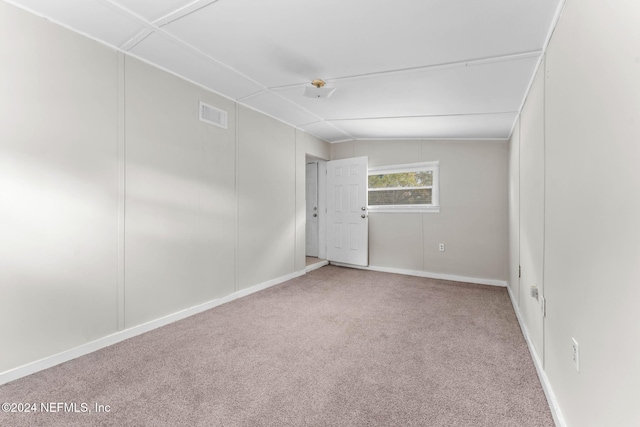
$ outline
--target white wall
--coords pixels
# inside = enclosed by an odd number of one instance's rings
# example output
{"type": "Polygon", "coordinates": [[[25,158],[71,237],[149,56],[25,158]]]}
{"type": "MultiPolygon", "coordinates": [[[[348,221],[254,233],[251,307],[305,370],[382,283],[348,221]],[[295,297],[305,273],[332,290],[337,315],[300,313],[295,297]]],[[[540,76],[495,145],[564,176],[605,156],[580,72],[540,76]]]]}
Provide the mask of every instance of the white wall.
{"type": "Polygon", "coordinates": [[[370,266],[381,267],[501,282],[507,282],[508,213],[507,194],[508,147],[506,141],[351,141],[332,145],[332,159],[362,156],[369,156],[369,167],[427,161],[440,161],[440,213],[369,213],[369,246],[370,266]],[[446,252],[439,252],[438,243],[446,243],[446,252]]]}
{"type": "Polygon", "coordinates": [[[4,330],[0,355],[0,372],[32,360],[38,359],[114,332],[117,328],[118,192],[118,60],[116,52],[0,2],[0,164],[0,322],[4,330]]]}
{"type": "Polygon", "coordinates": [[[297,131],[296,139],[302,144],[302,149],[305,154],[314,157],[318,159],[326,160],[330,160],[331,150],[331,145],[311,135],[300,130],[297,131]]]}
{"type": "Polygon", "coordinates": [[[239,273],[239,290],[293,272],[295,263],[296,189],[296,160],[295,129],[248,108],[239,107],[239,132],[238,136],[239,154],[239,245],[238,269],[239,273]]]}
{"type": "Polygon", "coordinates": [[[235,218],[235,115],[233,102],[208,92],[128,56],[125,60],[126,137],[125,250],[125,326],[129,327],[232,293],[234,289],[234,258],[235,236],[233,225],[235,218]],[[227,130],[198,121],[198,108],[200,100],[229,112],[227,130]]]}
{"type": "MultiPolygon", "coordinates": [[[[637,402],[640,391],[640,312],[637,305],[640,300],[640,168],[640,121],[640,3],[634,0],[622,0],[614,4],[595,0],[568,0],[546,54],[544,100],[544,275],[544,293],[547,300],[547,315],[544,326],[544,371],[567,426],[639,426],[640,418],[637,402]],[[572,363],[572,337],[580,344],[580,372],[576,371],[572,363]]],[[[520,139],[541,131],[522,127],[520,139]]]]}
{"type": "Polygon", "coordinates": [[[0,362],[0,376],[15,368],[159,318],[304,270],[304,218],[297,207],[304,206],[305,152],[316,156],[329,152],[329,144],[197,86],[0,1],[0,240],[0,324],[5,326],[0,362]],[[228,111],[228,130],[212,126],[198,120],[199,100],[228,111]]]}

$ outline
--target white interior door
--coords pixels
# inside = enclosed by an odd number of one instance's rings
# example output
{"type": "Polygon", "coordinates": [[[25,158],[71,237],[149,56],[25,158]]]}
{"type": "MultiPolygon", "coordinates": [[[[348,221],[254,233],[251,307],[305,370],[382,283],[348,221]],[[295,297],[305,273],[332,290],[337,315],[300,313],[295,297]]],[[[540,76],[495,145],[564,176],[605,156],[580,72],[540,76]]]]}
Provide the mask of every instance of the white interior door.
{"type": "Polygon", "coordinates": [[[327,162],[327,260],[361,266],[368,266],[368,220],[367,179],[368,157],[359,157],[327,162]]]}
{"type": "Polygon", "coordinates": [[[318,198],[318,164],[314,162],[306,164],[306,256],[319,257],[319,221],[318,198]]]}

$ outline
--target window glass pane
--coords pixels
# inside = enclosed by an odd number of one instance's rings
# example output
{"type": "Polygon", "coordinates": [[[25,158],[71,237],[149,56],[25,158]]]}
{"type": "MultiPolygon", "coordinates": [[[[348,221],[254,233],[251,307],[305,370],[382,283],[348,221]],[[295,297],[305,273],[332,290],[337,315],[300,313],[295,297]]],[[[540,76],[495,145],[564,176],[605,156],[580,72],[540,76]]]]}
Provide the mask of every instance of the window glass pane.
{"type": "Polygon", "coordinates": [[[424,171],[420,172],[410,172],[386,174],[369,175],[368,180],[368,184],[369,188],[383,188],[406,187],[416,187],[429,186],[433,185],[433,176],[432,171],[424,171]]]}
{"type": "Polygon", "coordinates": [[[371,191],[368,193],[369,201],[369,205],[403,205],[426,204],[432,204],[432,189],[413,189],[411,190],[393,190],[371,191]]]}

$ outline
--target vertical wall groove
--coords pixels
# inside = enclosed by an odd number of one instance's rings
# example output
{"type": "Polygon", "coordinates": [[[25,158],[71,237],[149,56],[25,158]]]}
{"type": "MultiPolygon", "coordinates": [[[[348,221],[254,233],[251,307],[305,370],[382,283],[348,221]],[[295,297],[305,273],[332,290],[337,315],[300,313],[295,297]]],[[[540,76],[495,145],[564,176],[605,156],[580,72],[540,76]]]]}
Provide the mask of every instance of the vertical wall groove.
{"type": "Polygon", "coordinates": [[[234,229],[234,291],[239,291],[239,222],[240,208],[239,185],[239,134],[240,118],[238,108],[238,103],[234,103],[235,117],[234,139],[235,167],[234,194],[235,200],[234,229]]]}
{"type": "Polygon", "coordinates": [[[546,81],[547,77],[546,60],[546,52],[542,56],[541,72],[542,74],[542,125],[543,129],[542,134],[542,168],[543,188],[542,209],[543,213],[542,226],[542,269],[541,294],[544,301],[544,312],[542,316],[542,327],[541,358],[542,369],[545,369],[545,348],[546,304],[544,272],[545,272],[545,262],[546,250],[545,246],[546,234],[546,184],[547,180],[546,173],[546,81]]]}
{"type": "Polygon", "coordinates": [[[125,65],[126,58],[123,53],[118,53],[118,65],[117,69],[118,79],[118,155],[118,225],[117,276],[117,331],[123,330],[125,326],[125,216],[126,172],[125,158],[126,142],[125,110],[126,106],[125,101],[125,65]]]}
{"type": "MultiPolygon", "coordinates": [[[[420,216],[420,223],[421,231],[420,229],[421,241],[421,271],[425,271],[425,247],[426,243],[424,233],[424,227],[425,215],[423,212],[420,216]]],[[[421,161],[425,161],[424,149],[424,145],[422,142],[420,145],[420,155],[421,161]]]]}
{"type": "Polygon", "coordinates": [[[521,253],[520,248],[522,235],[521,234],[521,199],[520,195],[521,175],[521,163],[520,159],[521,153],[521,146],[522,136],[521,129],[522,111],[522,107],[519,114],[518,129],[518,173],[518,250],[518,298],[517,296],[518,307],[522,306],[521,305],[521,296],[522,292],[521,287],[521,253]]]}

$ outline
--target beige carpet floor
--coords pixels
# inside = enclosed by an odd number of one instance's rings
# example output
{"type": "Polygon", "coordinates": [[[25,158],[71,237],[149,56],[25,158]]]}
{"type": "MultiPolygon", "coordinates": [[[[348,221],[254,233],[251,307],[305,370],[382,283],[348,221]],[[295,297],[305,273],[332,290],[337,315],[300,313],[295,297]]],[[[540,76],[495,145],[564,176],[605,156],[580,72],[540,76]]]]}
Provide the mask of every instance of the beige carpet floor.
{"type": "Polygon", "coordinates": [[[87,412],[40,412],[20,414],[0,412],[0,426],[428,426],[553,426],[551,414],[505,289],[329,266],[290,281],[0,387],[0,402],[38,403],[75,403],[78,411],[86,404],[87,412]],[[95,404],[110,406],[110,413],[96,413],[95,404]]]}

